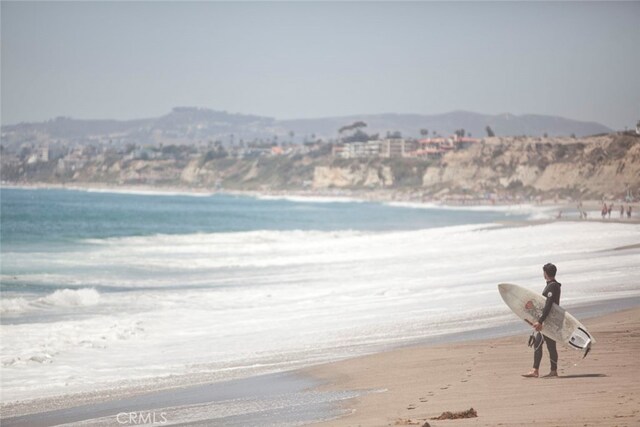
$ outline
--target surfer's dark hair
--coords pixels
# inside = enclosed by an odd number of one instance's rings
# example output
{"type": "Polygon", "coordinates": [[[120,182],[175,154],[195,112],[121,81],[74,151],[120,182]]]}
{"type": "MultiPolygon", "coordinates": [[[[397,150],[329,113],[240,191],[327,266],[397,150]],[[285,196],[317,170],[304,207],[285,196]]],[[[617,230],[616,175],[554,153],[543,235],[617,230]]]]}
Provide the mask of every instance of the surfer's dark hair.
{"type": "Polygon", "coordinates": [[[557,272],[557,268],[554,264],[550,263],[548,263],[543,266],[543,270],[549,277],[554,278],[557,272]]]}

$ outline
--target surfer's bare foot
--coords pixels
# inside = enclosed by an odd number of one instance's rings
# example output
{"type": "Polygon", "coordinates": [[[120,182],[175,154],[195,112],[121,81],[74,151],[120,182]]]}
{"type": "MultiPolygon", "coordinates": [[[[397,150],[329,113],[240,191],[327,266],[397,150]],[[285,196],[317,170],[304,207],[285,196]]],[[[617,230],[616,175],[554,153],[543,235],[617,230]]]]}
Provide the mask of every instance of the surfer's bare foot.
{"type": "Polygon", "coordinates": [[[557,371],[551,371],[546,375],[542,377],[545,378],[549,378],[558,377],[558,375],[557,371]]]}
{"type": "Polygon", "coordinates": [[[536,369],[534,369],[529,372],[529,373],[521,375],[524,377],[527,378],[538,378],[539,374],[538,370],[536,369]]]}

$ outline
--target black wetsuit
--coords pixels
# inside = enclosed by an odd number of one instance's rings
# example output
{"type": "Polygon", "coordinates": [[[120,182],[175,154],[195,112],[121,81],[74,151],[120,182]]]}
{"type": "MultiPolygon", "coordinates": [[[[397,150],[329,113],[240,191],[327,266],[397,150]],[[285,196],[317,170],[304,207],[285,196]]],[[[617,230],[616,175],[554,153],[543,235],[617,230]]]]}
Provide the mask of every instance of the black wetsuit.
{"type": "MultiPolygon", "coordinates": [[[[561,283],[552,280],[548,281],[543,293],[546,298],[546,302],[541,316],[538,322],[542,324],[545,321],[551,310],[553,303],[559,305],[560,301],[561,287],[561,283]]],[[[557,371],[557,366],[558,356],[555,341],[545,336],[545,341],[549,352],[551,368],[552,371],[557,371]]],[[[536,347],[534,355],[534,370],[539,368],[543,353],[542,344],[536,347]]]]}

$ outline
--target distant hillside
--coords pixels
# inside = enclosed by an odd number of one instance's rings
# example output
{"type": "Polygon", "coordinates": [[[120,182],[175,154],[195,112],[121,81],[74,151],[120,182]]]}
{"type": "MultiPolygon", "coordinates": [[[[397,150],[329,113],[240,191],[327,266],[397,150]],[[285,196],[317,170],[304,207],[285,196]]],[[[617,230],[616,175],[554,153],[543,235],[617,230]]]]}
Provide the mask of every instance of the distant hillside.
{"type": "Polygon", "coordinates": [[[191,107],[176,107],[169,114],[156,118],[123,121],[111,120],[85,120],[62,117],[39,123],[22,123],[15,125],[2,126],[3,141],[13,143],[47,139],[58,140],[62,139],[76,142],[91,141],[113,141],[123,143],[187,143],[207,142],[225,138],[231,136],[249,139],[266,137],[274,135],[274,118],[237,114],[191,107]]]}
{"type": "Polygon", "coordinates": [[[592,122],[583,122],[553,116],[531,115],[516,116],[511,114],[491,115],[460,111],[434,115],[396,114],[365,115],[307,119],[283,120],[253,115],[235,114],[207,109],[188,107],[175,108],[168,114],[160,117],[125,121],[109,120],[82,120],[62,117],[43,122],[2,126],[2,139],[5,144],[19,144],[32,141],[63,140],[82,142],[149,143],[181,144],[202,143],[219,140],[226,144],[259,139],[301,142],[315,138],[331,139],[337,137],[337,130],[343,126],[359,120],[367,122],[366,132],[379,133],[382,137],[388,132],[400,131],[405,137],[419,137],[421,129],[427,129],[430,135],[436,132],[441,135],[449,135],[461,128],[477,137],[486,136],[485,127],[490,126],[497,136],[543,136],[566,136],[574,134],[578,137],[611,132],[606,126],[592,122]]]}
{"type": "Polygon", "coordinates": [[[431,135],[434,131],[441,135],[446,136],[461,128],[477,137],[487,136],[485,129],[489,125],[497,136],[543,136],[546,132],[547,136],[567,136],[574,134],[579,137],[612,132],[611,129],[598,123],[577,121],[554,116],[532,115],[517,116],[510,114],[490,115],[461,111],[434,115],[400,114],[365,115],[314,119],[286,120],[276,122],[281,126],[292,130],[298,134],[306,134],[312,132],[324,135],[335,135],[336,130],[346,124],[361,120],[368,124],[367,131],[383,135],[388,131],[400,131],[404,136],[419,137],[421,129],[427,129],[431,135]]]}
{"type": "Polygon", "coordinates": [[[486,138],[466,148],[447,152],[441,159],[402,158],[365,158],[345,159],[332,156],[330,150],[305,151],[305,146],[288,154],[249,158],[216,157],[211,151],[199,152],[188,146],[176,151],[174,147],[154,148],[155,156],[140,156],[108,150],[83,157],[72,153],[58,160],[1,156],[0,176],[3,183],[84,185],[145,186],[180,188],[275,191],[391,190],[416,194],[426,200],[466,197],[484,197],[488,195],[534,197],[571,197],[575,199],[621,199],[630,191],[635,195],[640,194],[640,136],[631,131],[583,138],[494,137],[486,138]]]}

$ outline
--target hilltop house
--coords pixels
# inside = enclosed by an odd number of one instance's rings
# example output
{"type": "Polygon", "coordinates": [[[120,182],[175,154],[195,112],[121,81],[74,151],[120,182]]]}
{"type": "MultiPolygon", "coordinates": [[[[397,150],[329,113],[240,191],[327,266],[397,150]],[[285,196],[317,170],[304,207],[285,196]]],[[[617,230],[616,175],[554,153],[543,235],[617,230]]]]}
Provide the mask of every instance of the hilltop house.
{"type": "Polygon", "coordinates": [[[401,138],[393,138],[391,139],[385,139],[382,143],[380,154],[381,157],[389,158],[402,157],[410,157],[411,153],[415,152],[418,147],[418,143],[414,140],[410,140],[401,138]]]}

